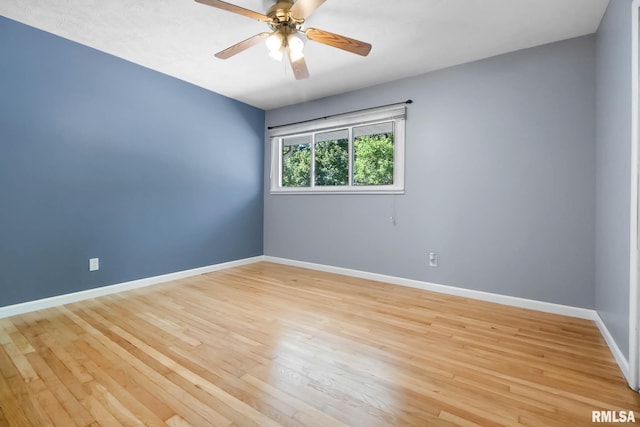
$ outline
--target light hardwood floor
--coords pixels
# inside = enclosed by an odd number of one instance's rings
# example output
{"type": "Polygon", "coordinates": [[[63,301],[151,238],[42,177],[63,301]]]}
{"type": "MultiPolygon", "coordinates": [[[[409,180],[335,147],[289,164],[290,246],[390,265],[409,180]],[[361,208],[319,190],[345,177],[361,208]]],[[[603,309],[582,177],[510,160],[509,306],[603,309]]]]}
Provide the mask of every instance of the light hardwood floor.
{"type": "Polygon", "coordinates": [[[491,425],[572,426],[591,425],[591,410],[633,411],[640,420],[640,398],[626,385],[610,353],[593,322],[449,296],[375,282],[266,263],[259,263],[0,320],[0,426],[229,426],[366,426],[491,425]]]}

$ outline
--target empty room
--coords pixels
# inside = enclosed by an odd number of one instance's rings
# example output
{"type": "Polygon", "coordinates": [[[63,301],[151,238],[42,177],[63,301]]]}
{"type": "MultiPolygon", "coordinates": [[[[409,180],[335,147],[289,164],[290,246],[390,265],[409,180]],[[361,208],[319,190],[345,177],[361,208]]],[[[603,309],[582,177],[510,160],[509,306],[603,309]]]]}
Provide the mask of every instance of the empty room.
{"type": "Polygon", "coordinates": [[[0,426],[578,426],[640,423],[638,248],[639,42],[640,0],[165,0],[161,1],[1,0],[0,13],[0,426]]]}

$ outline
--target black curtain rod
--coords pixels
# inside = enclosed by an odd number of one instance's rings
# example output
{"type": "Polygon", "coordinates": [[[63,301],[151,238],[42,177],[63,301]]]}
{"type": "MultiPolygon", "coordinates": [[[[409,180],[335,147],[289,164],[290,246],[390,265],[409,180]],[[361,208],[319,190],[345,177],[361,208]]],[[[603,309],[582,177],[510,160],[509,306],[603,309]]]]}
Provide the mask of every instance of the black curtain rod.
{"type": "Polygon", "coordinates": [[[287,126],[295,125],[320,120],[326,119],[344,114],[356,113],[373,109],[378,108],[382,108],[402,104],[412,104],[413,100],[410,99],[403,102],[397,103],[388,104],[376,107],[372,107],[364,109],[357,110],[346,113],[342,113],[321,117],[316,118],[287,124],[284,125],[270,126],[266,129],[271,130],[287,126]]]}

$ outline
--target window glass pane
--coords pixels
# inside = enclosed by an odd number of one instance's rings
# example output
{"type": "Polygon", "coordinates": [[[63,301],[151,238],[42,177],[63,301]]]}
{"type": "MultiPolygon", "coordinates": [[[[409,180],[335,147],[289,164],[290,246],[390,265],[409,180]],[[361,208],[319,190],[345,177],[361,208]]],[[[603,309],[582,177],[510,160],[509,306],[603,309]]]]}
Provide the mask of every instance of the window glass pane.
{"type": "Polygon", "coordinates": [[[354,185],[393,185],[394,153],[394,139],[393,122],[382,123],[363,126],[353,128],[354,161],[353,170],[353,181],[354,185]]]}
{"type": "Polygon", "coordinates": [[[315,157],[315,186],[339,186],[348,185],[349,181],[349,162],[348,141],[349,133],[347,129],[342,129],[316,134],[315,157]]]}
{"type": "Polygon", "coordinates": [[[311,147],[312,139],[311,135],[298,135],[293,137],[283,138],[282,143],[282,187],[310,187],[311,181],[311,147]]]}

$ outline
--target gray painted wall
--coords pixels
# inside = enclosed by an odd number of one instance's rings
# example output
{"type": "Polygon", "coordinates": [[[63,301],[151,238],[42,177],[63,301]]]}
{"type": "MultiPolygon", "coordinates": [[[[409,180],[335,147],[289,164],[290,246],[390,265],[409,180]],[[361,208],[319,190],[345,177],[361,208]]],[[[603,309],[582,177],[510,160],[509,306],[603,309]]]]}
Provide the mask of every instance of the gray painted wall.
{"type": "Polygon", "coordinates": [[[244,104],[69,41],[0,17],[0,220],[0,307],[16,303],[263,254],[262,205],[264,112],[244,104]],[[100,257],[101,270],[90,274],[88,270],[89,257],[100,257]]]}
{"type": "Polygon", "coordinates": [[[629,310],[630,226],[631,126],[631,12],[632,0],[614,0],[610,3],[597,35],[597,157],[596,260],[596,308],[619,347],[626,355],[629,350],[629,310]]]}
{"type": "Polygon", "coordinates": [[[269,166],[265,171],[264,254],[373,272],[587,308],[594,308],[595,178],[595,37],[588,36],[516,52],[338,96],[266,112],[267,125],[276,125],[411,99],[416,102],[408,107],[406,150],[406,195],[269,195],[269,166]],[[438,252],[439,268],[427,267],[427,252],[438,252]],[[395,215],[396,226],[388,220],[395,215]]]}

